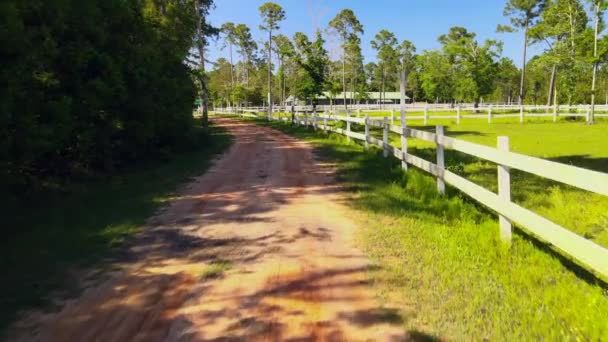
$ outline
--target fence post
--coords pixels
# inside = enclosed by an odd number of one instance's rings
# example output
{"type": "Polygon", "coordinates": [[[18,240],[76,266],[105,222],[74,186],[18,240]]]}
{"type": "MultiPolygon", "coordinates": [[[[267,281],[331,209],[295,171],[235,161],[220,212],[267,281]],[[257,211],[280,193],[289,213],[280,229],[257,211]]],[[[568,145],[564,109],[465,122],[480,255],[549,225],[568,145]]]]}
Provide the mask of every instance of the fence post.
{"type": "Polygon", "coordinates": [[[361,116],[361,109],[359,109],[361,108],[357,109],[357,118],[360,118],[361,116]]]}
{"type": "Polygon", "coordinates": [[[389,131],[388,118],[386,117],[384,117],[383,124],[383,155],[385,158],[388,157],[389,152],[388,145],[388,136],[389,131]]]}
{"type": "Polygon", "coordinates": [[[425,105],[424,112],[424,125],[426,126],[428,122],[428,105],[429,104],[425,105]]]}
{"type": "Polygon", "coordinates": [[[488,123],[491,123],[492,121],[492,105],[489,105],[488,110],[488,123]]]}
{"type": "Polygon", "coordinates": [[[437,187],[438,191],[441,195],[445,194],[445,183],[443,179],[443,175],[445,164],[444,149],[442,139],[444,135],[444,127],[439,124],[436,128],[436,152],[438,173],[437,178],[437,187]]]}
{"type": "Polygon", "coordinates": [[[395,111],[393,107],[391,110],[391,125],[394,125],[395,111]]]}
{"type": "Polygon", "coordinates": [[[461,122],[461,107],[459,104],[457,107],[457,124],[459,125],[461,122]]]}
{"type": "Polygon", "coordinates": [[[369,147],[369,138],[370,134],[369,123],[369,114],[366,114],[364,119],[365,127],[365,148],[368,149],[369,147]]]}
{"type": "MultiPolygon", "coordinates": [[[[506,201],[511,201],[510,186],[510,177],[509,166],[499,165],[497,166],[498,170],[498,194],[500,198],[506,201]]],[[[512,231],[511,223],[508,218],[504,217],[503,215],[499,215],[500,235],[502,241],[509,242],[511,241],[512,231]]],[[[498,136],[497,141],[498,149],[502,151],[509,151],[509,138],[506,136],[498,136]]]]}
{"type": "Polygon", "coordinates": [[[402,129],[401,136],[401,140],[402,162],[402,166],[403,170],[407,171],[408,168],[406,160],[407,152],[407,128],[406,115],[405,111],[402,106],[400,116],[401,114],[401,125],[402,129]]]}
{"type": "Polygon", "coordinates": [[[316,130],[317,128],[317,113],[316,108],[313,108],[313,114],[312,112],[313,120],[313,129],[316,130]]]}
{"type": "Polygon", "coordinates": [[[557,122],[558,116],[558,107],[556,103],[554,103],[553,108],[553,121],[556,122],[557,122]]]}
{"type": "Polygon", "coordinates": [[[324,129],[325,133],[328,133],[328,120],[327,118],[328,114],[324,113],[323,121],[324,129]]]}
{"type": "Polygon", "coordinates": [[[347,120],[346,121],[347,137],[347,141],[350,142],[351,140],[350,134],[351,130],[351,123],[349,119],[350,119],[350,113],[348,109],[346,111],[346,116],[347,120]]]}
{"type": "Polygon", "coordinates": [[[590,112],[591,114],[591,109],[590,105],[587,105],[586,108],[586,122],[589,123],[591,122],[591,117],[590,112]]]}
{"type": "Polygon", "coordinates": [[[524,109],[523,105],[520,105],[520,123],[524,123],[524,109]]]}
{"type": "Polygon", "coordinates": [[[295,112],[295,108],[292,104],[291,108],[292,124],[293,124],[297,123],[294,121],[296,121],[295,112]]]}

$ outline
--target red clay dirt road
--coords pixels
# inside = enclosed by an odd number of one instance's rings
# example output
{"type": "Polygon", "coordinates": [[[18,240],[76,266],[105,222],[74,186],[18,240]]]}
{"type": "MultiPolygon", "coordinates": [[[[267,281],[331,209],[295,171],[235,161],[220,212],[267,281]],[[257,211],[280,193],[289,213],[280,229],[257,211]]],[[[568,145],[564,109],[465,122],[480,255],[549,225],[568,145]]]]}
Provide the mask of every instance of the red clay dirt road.
{"type": "Polygon", "coordinates": [[[378,307],[366,275],[370,266],[368,261],[353,245],[353,236],[356,226],[341,203],[345,198],[334,183],[331,166],[315,160],[310,146],[274,130],[228,119],[215,119],[235,136],[235,143],[206,174],[197,178],[179,193],[161,213],[150,220],[150,227],[128,247],[132,259],[100,284],[87,290],[77,299],[67,303],[59,313],[48,315],[23,339],[45,341],[399,341],[408,339],[395,312],[378,307]],[[218,265],[228,268],[221,275],[209,277],[209,269],[218,265]]]}

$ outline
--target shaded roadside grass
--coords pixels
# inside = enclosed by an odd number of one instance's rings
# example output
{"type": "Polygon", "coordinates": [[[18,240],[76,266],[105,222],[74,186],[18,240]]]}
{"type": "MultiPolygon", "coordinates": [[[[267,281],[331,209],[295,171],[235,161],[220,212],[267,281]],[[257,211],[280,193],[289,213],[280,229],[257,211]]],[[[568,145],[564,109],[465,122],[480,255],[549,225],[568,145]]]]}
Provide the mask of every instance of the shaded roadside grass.
{"type": "Polygon", "coordinates": [[[92,267],[101,269],[105,266],[97,263],[101,258],[127,238],[140,231],[145,221],[179,185],[185,183],[192,177],[204,173],[214,156],[223,151],[230,145],[231,137],[220,127],[211,127],[209,136],[201,141],[201,146],[197,151],[169,156],[167,160],[147,163],[136,167],[126,172],[100,180],[72,185],[62,193],[46,193],[18,205],[10,203],[2,207],[8,211],[3,217],[14,233],[0,242],[0,331],[14,319],[19,310],[50,305],[51,292],[59,291],[67,296],[74,295],[77,290],[68,275],[71,269],[92,267]]]}
{"type": "Polygon", "coordinates": [[[406,330],[422,331],[429,335],[459,340],[539,340],[601,340],[608,336],[608,287],[542,244],[516,230],[510,249],[499,241],[497,220],[494,215],[450,187],[446,196],[438,196],[434,179],[415,169],[403,173],[397,160],[383,158],[380,151],[373,149],[366,154],[360,145],[346,142],[344,138],[286,124],[256,121],[313,143],[321,157],[336,163],[338,179],[352,195],[348,205],[354,208],[361,227],[360,245],[378,266],[370,275],[380,301],[399,308],[406,330]]]}

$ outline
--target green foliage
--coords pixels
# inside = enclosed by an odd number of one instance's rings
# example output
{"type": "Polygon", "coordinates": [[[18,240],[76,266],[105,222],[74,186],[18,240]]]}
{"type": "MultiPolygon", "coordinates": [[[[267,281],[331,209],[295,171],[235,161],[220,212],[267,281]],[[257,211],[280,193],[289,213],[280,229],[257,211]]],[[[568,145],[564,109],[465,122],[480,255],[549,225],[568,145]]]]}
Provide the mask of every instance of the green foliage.
{"type": "Polygon", "coordinates": [[[295,91],[296,96],[303,99],[314,99],[316,96],[321,95],[326,86],[327,71],[327,67],[329,60],[324,45],[325,42],[322,37],[320,31],[316,31],[315,41],[311,42],[305,34],[298,32],[294,35],[295,51],[295,60],[301,68],[302,78],[300,83],[296,86],[295,91]]]}
{"type": "Polygon", "coordinates": [[[251,78],[250,74],[252,67],[252,62],[258,47],[251,34],[250,28],[244,24],[238,24],[235,28],[235,34],[236,34],[238,50],[241,55],[242,59],[240,70],[241,70],[240,75],[237,76],[237,82],[240,78],[240,82],[245,84],[249,88],[251,78]]]}
{"type": "MultiPolygon", "coordinates": [[[[512,24],[518,28],[524,28],[530,25],[534,19],[538,17],[542,12],[547,1],[548,0],[508,0],[504,10],[504,16],[510,17],[512,24]]],[[[507,27],[504,31],[510,31],[507,27]]]]}
{"type": "Polygon", "coordinates": [[[415,69],[416,48],[414,44],[408,40],[404,40],[399,46],[397,52],[401,71],[405,72],[405,75],[408,76],[411,72],[411,71],[415,69]]]}
{"type": "Polygon", "coordinates": [[[50,179],[61,179],[96,171],[110,171],[123,164],[183,147],[192,128],[192,109],[195,92],[189,68],[184,64],[195,29],[195,18],[192,5],[185,1],[123,0],[34,0],[30,1],[6,0],[0,6],[0,56],[3,66],[0,76],[0,137],[0,178],[5,186],[21,188],[45,184],[50,179]]]}
{"type": "Polygon", "coordinates": [[[238,41],[236,26],[233,22],[227,22],[223,24],[222,25],[220,29],[224,36],[224,40],[226,44],[232,45],[236,45],[238,41]]]}
{"type": "Polygon", "coordinates": [[[421,85],[427,99],[443,101],[449,101],[452,97],[452,84],[450,76],[451,72],[451,68],[447,56],[438,51],[426,51],[418,57],[417,60],[419,68],[419,77],[421,85]]]}
{"type": "Polygon", "coordinates": [[[452,76],[454,80],[454,100],[472,102],[478,103],[481,98],[492,93],[495,86],[495,77],[498,70],[498,65],[495,60],[500,54],[502,49],[502,45],[496,41],[488,40],[480,45],[475,39],[476,35],[461,27],[452,27],[447,35],[440,36],[438,40],[442,44],[442,48],[451,64],[452,76]]]}
{"type": "MultiPolygon", "coordinates": [[[[524,68],[501,56],[503,43],[493,40],[479,41],[474,33],[463,27],[454,27],[446,34],[439,37],[442,47],[438,50],[422,51],[418,57],[414,45],[406,39],[398,46],[398,40],[390,31],[381,30],[370,43],[377,52],[376,61],[365,63],[362,54],[362,41],[363,25],[351,9],[343,9],[329,22],[327,30],[338,37],[342,51],[339,61],[329,61],[327,90],[334,99],[342,91],[352,91],[356,102],[364,100],[368,92],[399,91],[399,72],[406,71],[406,92],[412,99],[430,102],[516,102],[519,98],[527,104],[550,104],[554,96],[559,104],[589,103],[591,93],[608,98],[608,87],[605,63],[608,59],[608,36],[602,34],[605,27],[603,17],[608,1],[600,0],[505,0],[504,15],[509,20],[508,25],[498,24],[498,32],[522,32],[524,40],[523,59],[526,64],[524,68]],[[545,47],[544,52],[528,59],[527,47],[535,44],[535,52],[545,47]],[[597,75],[595,90],[589,90],[593,75],[597,75]],[[598,35],[593,34],[596,22],[598,35]],[[593,47],[597,41],[597,54],[593,47]]],[[[269,86],[260,81],[263,74],[268,72],[268,64],[278,81],[270,85],[270,92],[281,95],[272,97],[274,102],[281,102],[290,95],[295,96],[306,74],[292,54],[280,51],[284,49],[276,44],[273,48],[278,56],[278,69],[267,61],[263,63],[256,55],[257,46],[251,49],[239,70],[246,70],[245,84],[251,97],[246,101],[250,105],[261,105],[269,86]],[[255,84],[249,84],[250,73],[255,84]]],[[[269,4],[263,6],[264,27],[278,27],[278,22],[284,18],[283,10],[269,4]]],[[[248,31],[246,41],[254,43],[248,31]]],[[[45,80],[46,75],[42,74],[39,79],[45,80]]]]}
{"type": "Polygon", "coordinates": [[[329,27],[337,32],[340,36],[342,38],[343,46],[346,45],[348,41],[355,37],[359,35],[364,33],[363,26],[359,21],[353,11],[349,9],[342,9],[329,23],[329,27]]]}
{"type": "Polygon", "coordinates": [[[224,106],[229,105],[233,102],[232,93],[234,89],[232,80],[233,78],[233,69],[229,61],[224,58],[219,58],[215,64],[213,70],[208,73],[209,83],[209,90],[211,101],[215,106],[224,106]]]}
{"type": "Polygon", "coordinates": [[[496,87],[493,97],[501,102],[508,103],[517,98],[517,96],[521,73],[511,60],[503,57],[498,61],[497,72],[495,77],[496,87]]]}
{"type": "Polygon", "coordinates": [[[275,3],[267,2],[259,7],[260,16],[261,15],[265,25],[260,25],[261,30],[271,31],[279,29],[278,23],[285,19],[285,13],[281,6],[275,3]]]}
{"type": "Polygon", "coordinates": [[[395,83],[398,69],[399,57],[396,49],[398,41],[392,32],[383,29],[377,33],[371,43],[372,48],[377,51],[378,67],[380,75],[380,90],[384,93],[386,89],[386,83],[395,83]]]}
{"type": "MultiPolygon", "coordinates": [[[[366,91],[363,66],[363,60],[360,35],[364,34],[363,26],[358,19],[352,10],[348,9],[344,9],[337,14],[329,23],[329,30],[333,31],[339,35],[341,39],[342,53],[342,66],[341,70],[342,82],[342,91],[346,91],[347,87],[347,74],[350,75],[350,90],[354,92],[356,91],[360,94],[366,91]]],[[[331,93],[335,88],[330,88],[331,93]]],[[[334,71],[340,70],[337,67],[334,71]]]]}
{"type": "Polygon", "coordinates": [[[91,269],[97,275],[107,268],[107,258],[104,263],[97,263],[108,256],[108,252],[142,230],[146,219],[172,198],[177,187],[193,177],[198,176],[210,165],[212,158],[230,145],[230,138],[224,130],[211,126],[208,130],[196,125],[191,138],[197,151],[169,154],[162,160],[148,161],[101,179],[73,183],[61,191],[44,191],[20,202],[0,203],[0,208],[6,227],[12,228],[10,232],[5,231],[0,244],[0,267],[2,271],[2,281],[0,285],[0,331],[13,320],[19,310],[49,305],[61,295],[74,296],[81,290],[73,277],[74,270],[91,269]]]}

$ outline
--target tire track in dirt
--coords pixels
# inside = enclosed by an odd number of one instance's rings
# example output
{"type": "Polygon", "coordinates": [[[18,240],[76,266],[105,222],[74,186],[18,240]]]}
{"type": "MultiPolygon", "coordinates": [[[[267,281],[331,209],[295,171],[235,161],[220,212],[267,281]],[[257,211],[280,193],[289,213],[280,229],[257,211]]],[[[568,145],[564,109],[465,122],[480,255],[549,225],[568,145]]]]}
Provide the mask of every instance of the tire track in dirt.
{"type": "Polygon", "coordinates": [[[356,228],[342,202],[344,198],[334,181],[331,166],[315,160],[310,145],[271,129],[228,119],[215,119],[217,123],[227,128],[235,138],[235,143],[205,175],[196,178],[176,196],[162,212],[151,220],[149,226],[129,247],[131,258],[106,280],[65,305],[59,313],[30,317],[29,330],[21,335],[23,340],[54,341],[367,341],[373,340],[396,341],[407,339],[394,310],[378,307],[366,275],[371,266],[366,258],[353,245],[353,234],[356,228]],[[204,276],[209,268],[219,264],[231,266],[219,276],[204,276]]]}

